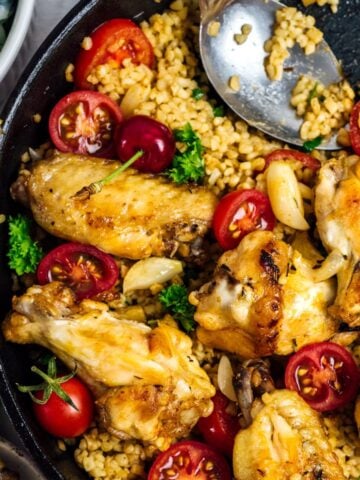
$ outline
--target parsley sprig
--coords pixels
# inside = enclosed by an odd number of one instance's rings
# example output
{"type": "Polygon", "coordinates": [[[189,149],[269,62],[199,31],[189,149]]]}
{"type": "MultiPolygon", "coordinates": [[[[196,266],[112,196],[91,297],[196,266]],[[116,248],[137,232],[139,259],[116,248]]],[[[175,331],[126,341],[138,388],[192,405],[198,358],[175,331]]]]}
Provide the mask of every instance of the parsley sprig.
{"type": "Polygon", "coordinates": [[[187,290],[185,286],[174,284],[161,291],[159,295],[159,300],[165,308],[174,318],[185,332],[189,333],[195,329],[196,323],[194,319],[195,307],[189,303],[187,290]]]}
{"type": "Polygon", "coordinates": [[[187,123],[184,128],[174,130],[175,140],[184,144],[186,150],[177,152],[173,160],[171,168],[168,171],[168,175],[173,182],[180,184],[190,182],[198,182],[204,178],[205,170],[204,161],[202,155],[203,151],[203,147],[199,138],[192,128],[191,124],[187,123]]]}
{"type": "Polygon", "coordinates": [[[9,248],[7,254],[9,267],[15,271],[17,275],[22,275],[26,273],[31,273],[35,272],[38,264],[43,255],[43,251],[36,241],[32,240],[30,232],[31,228],[31,222],[29,218],[20,214],[14,217],[10,216],[8,225],[9,231],[9,248]]]}

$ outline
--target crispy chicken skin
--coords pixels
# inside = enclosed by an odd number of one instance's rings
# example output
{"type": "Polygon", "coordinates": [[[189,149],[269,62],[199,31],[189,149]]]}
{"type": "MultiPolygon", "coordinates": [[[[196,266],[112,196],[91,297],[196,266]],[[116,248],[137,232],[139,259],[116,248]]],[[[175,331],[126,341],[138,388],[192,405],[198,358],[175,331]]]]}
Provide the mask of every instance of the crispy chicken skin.
{"type": "Polygon", "coordinates": [[[18,343],[35,343],[50,349],[70,368],[77,366],[78,375],[90,386],[96,398],[102,424],[108,429],[122,438],[135,438],[155,444],[160,449],[167,448],[174,439],[187,435],[200,416],[206,416],[211,413],[212,405],[210,398],[216,393],[207,375],[192,354],[192,343],[189,337],[176,328],[163,324],[153,329],[144,324],[118,317],[103,303],[87,299],[76,305],[72,290],[57,281],[43,286],[32,286],[23,296],[13,298],[13,311],[2,325],[6,340],[18,343]]]}
{"type": "Polygon", "coordinates": [[[254,358],[274,354],[287,355],[308,343],[327,340],[335,333],[338,324],[327,313],[327,307],[334,297],[333,282],[328,280],[316,283],[302,274],[300,268],[295,269],[293,265],[296,256],[296,263],[311,269],[311,262],[285,242],[277,240],[272,232],[256,231],[244,237],[237,249],[226,252],[220,257],[212,282],[206,284],[189,299],[197,306],[195,317],[200,326],[197,331],[199,340],[210,346],[238,354],[246,358],[254,358]]]}
{"type": "Polygon", "coordinates": [[[333,160],[325,164],[319,171],[318,183],[315,189],[315,211],[320,239],[328,251],[339,250],[347,261],[337,274],[338,286],[337,295],[334,303],[329,310],[332,315],[352,327],[360,327],[360,235],[358,231],[360,224],[360,157],[352,156],[355,163],[347,161],[333,160]]]}
{"type": "Polygon", "coordinates": [[[141,259],[152,255],[156,256],[173,255],[180,243],[190,243],[204,236],[209,228],[217,201],[216,196],[204,187],[184,185],[179,186],[159,175],[143,174],[132,169],[128,169],[103,187],[102,191],[95,194],[88,198],[74,198],[75,194],[84,187],[107,176],[121,164],[117,161],[98,158],[58,153],[52,159],[41,160],[35,164],[27,181],[27,193],[30,206],[37,223],[52,235],[68,240],[93,245],[108,253],[122,257],[141,259]]]}
{"type": "Polygon", "coordinates": [[[344,474],[326,437],[321,423],[319,414],[309,407],[295,391],[279,390],[272,393],[263,395],[264,406],[256,415],[251,426],[244,430],[240,431],[236,437],[233,454],[234,475],[236,480],[289,480],[300,474],[303,480],[345,480],[344,474]]]}

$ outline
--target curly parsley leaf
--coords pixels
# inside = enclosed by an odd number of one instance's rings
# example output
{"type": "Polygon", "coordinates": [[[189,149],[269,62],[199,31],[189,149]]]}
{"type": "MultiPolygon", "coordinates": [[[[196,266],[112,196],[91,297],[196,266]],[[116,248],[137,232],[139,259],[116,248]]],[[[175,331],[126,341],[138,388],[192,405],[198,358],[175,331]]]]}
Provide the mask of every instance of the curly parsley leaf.
{"type": "Polygon", "coordinates": [[[204,97],[205,94],[201,88],[194,88],[192,91],[192,97],[197,101],[204,97]]]}
{"type": "Polygon", "coordinates": [[[225,113],[225,109],[223,105],[221,105],[213,107],[213,113],[214,117],[223,117],[225,113]]]}
{"type": "Polygon", "coordinates": [[[171,168],[169,169],[167,173],[171,180],[178,184],[190,182],[199,182],[205,176],[205,170],[204,161],[202,157],[203,149],[200,139],[194,131],[188,122],[183,129],[174,130],[174,134],[176,141],[183,143],[186,149],[182,152],[178,151],[174,157],[171,168]]]}
{"type": "Polygon", "coordinates": [[[322,142],[323,138],[320,136],[319,136],[315,138],[315,139],[304,142],[302,147],[304,151],[308,153],[311,152],[319,146],[322,142]]]}
{"type": "Polygon", "coordinates": [[[9,216],[9,248],[7,254],[9,267],[15,271],[17,275],[22,275],[25,273],[31,273],[35,272],[38,264],[44,253],[38,243],[33,241],[30,233],[31,223],[30,219],[20,214],[14,217],[9,216]]]}
{"type": "Polygon", "coordinates": [[[187,290],[185,286],[174,284],[161,291],[159,295],[159,300],[165,308],[174,318],[185,332],[189,333],[195,329],[196,323],[194,319],[195,307],[189,303],[187,290]]]}
{"type": "Polygon", "coordinates": [[[317,90],[319,85],[318,82],[316,82],[313,87],[310,91],[307,99],[307,103],[310,103],[312,99],[316,97],[318,94],[317,95],[317,90]]]}

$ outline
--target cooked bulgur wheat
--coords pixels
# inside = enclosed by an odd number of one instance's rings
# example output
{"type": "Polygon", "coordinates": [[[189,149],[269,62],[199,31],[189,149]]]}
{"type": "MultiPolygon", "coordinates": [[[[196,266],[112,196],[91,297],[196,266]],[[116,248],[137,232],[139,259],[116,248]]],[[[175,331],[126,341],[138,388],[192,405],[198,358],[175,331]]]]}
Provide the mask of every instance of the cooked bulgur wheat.
{"type": "Polygon", "coordinates": [[[268,55],[265,60],[265,67],[268,77],[272,80],[279,80],[282,78],[285,60],[290,56],[289,49],[293,47],[297,42],[304,51],[306,55],[313,54],[318,43],[320,43],[323,37],[323,33],[315,27],[315,21],[314,17],[305,15],[293,7],[286,7],[281,9],[277,10],[273,36],[265,42],[264,48],[268,55]]]}
{"type": "MultiPolygon", "coordinates": [[[[275,149],[285,145],[268,138],[260,132],[254,130],[232,113],[228,113],[222,117],[215,117],[213,109],[216,103],[207,97],[208,88],[206,79],[200,68],[197,55],[192,49],[196,43],[198,14],[192,0],[177,0],[165,14],[152,16],[149,21],[140,25],[153,46],[157,65],[152,71],[144,65],[134,65],[126,59],[121,70],[114,65],[102,65],[95,68],[88,78],[97,90],[107,94],[122,106],[127,115],[136,114],[147,114],[172,128],[182,128],[188,121],[198,134],[204,147],[207,185],[218,194],[237,188],[265,188],[265,178],[263,173],[258,174],[263,169],[266,155],[275,149]],[[200,100],[195,100],[192,95],[193,90],[199,87],[206,93],[200,100]]],[[[156,453],[153,448],[142,445],[135,441],[123,441],[94,427],[83,436],[75,453],[76,462],[95,479],[107,480],[145,478],[145,465],[156,453]]],[[[333,416],[327,419],[327,430],[347,477],[352,480],[357,479],[360,474],[357,440],[353,442],[353,435],[348,435],[343,441],[342,427],[349,429],[349,424],[336,424],[337,419],[342,417],[333,416]],[[352,457],[346,457],[351,450],[352,457]]],[[[219,354],[204,346],[199,341],[194,341],[193,351],[203,367],[215,382],[219,354]]],[[[305,35],[314,28],[313,21],[293,13],[299,23],[303,22],[306,27],[296,26],[295,20],[286,19],[281,28],[295,28],[294,38],[303,34],[302,47],[314,41],[305,35]]],[[[299,164],[294,168],[299,179],[304,185],[303,196],[308,196],[307,183],[311,184],[314,173],[299,164]]],[[[276,233],[280,238],[292,234],[293,230],[282,225],[277,228],[276,233]]],[[[325,154],[321,152],[314,152],[314,156],[323,161],[325,154]]],[[[278,44],[294,45],[291,40],[285,38],[278,44]]],[[[67,76],[72,76],[72,70],[68,69],[67,76]]],[[[345,151],[336,155],[346,155],[345,151]]]]}
{"type": "Polygon", "coordinates": [[[129,480],[133,479],[146,478],[144,467],[146,461],[154,456],[155,452],[154,447],[145,447],[135,441],[129,440],[121,440],[107,432],[101,432],[97,428],[93,428],[82,437],[78,447],[75,452],[75,459],[80,466],[94,479],[112,480],[129,480]]]}
{"type": "Polygon", "coordinates": [[[307,7],[315,3],[320,6],[329,5],[332,12],[335,13],[337,12],[339,3],[339,0],[302,0],[303,5],[306,7],[307,7]]]}
{"type": "Polygon", "coordinates": [[[304,121],[300,129],[300,137],[304,140],[310,140],[320,136],[324,137],[329,136],[332,132],[341,128],[347,123],[354,103],[355,94],[349,83],[346,81],[330,85],[326,87],[321,83],[310,77],[303,75],[299,79],[292,92],[290,103],[296,110],[298,116],[303,117],[304,121]]]}

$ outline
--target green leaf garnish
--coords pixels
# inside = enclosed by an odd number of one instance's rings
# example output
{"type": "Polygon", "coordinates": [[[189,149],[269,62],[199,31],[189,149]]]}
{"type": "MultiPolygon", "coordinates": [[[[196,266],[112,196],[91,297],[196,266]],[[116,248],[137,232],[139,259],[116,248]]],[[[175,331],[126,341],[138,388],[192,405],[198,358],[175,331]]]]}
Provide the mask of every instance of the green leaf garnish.
{"type": "Polygon", "coordinates": [[[190,182],[199,182],[205,176],[205,170],[204,161],[202,157],[203,149],[200,139],[194,131],[188,122],[183,129],[174,130],[174,136],[177,141],[183,143],[186,147],[183,152],[177,151],[177,152],[172,162],[171,168],[167,171],[167,173],[171,180],[179,184],[190,182]]]}
{"type": "Polygon", "coordinates": [[[315,139],[304,142],[302,147],[304,151],[308,153],[311,152],[319,146],[322,142],[323,138],[320,136],[319,136],[315,138],[315,139]]]}
{"type": "Polygon", "coordinates": [[[196,100],[200,100],[205,94],[201,88],[194,88],[192,92],[192,97],[196,100]]]}
{"type": "Polygon", "coordinates": [[[159,300],[165,308],[174,318],[185,332],[189,333],[195,329],[196,323],[194,319],[195,307],[189,303],[187,290],[185,286],[174,284],[161,291],[159,295],[159,300]]]}
{"type": "Polygon", "coordinates": [[[9,246],[7,254],[9,267],[16,272],[17,275],[22,275],[26,273],[34,273],[36,270],[39,262],[43,255],[43,251],[36,241],[32,240],[30,232],[31,228],[31,222],[29,218],[20,214],[14,217],[10,216],[8,224],[9,230],[9,246]]]}
{"type": "Polygon", "coordinates": [[[213,107],[213,113],[214,117],[223,117],[225,113],[225,109],[223,105],[219,105],[221,106],[217,106],[213,107]]]}

